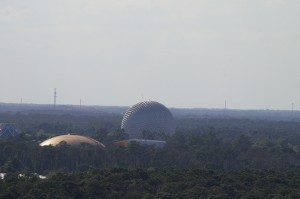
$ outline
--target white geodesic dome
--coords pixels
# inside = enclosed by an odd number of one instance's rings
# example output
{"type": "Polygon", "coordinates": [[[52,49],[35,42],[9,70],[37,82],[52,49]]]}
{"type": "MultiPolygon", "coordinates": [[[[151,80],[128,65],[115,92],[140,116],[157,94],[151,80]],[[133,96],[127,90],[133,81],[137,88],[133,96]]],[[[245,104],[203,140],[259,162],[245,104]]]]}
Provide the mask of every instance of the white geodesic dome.
{"type": "Polygon", "coordinates": [[[153,101],[145,101],[136,104],[129,108],[124,115],[122,122],[121,127],[129,136],[129,138],[143,138],[143,132],[147,131],[148,132],[170,135],[174,134],[176,126],[175,121],[171,113],[168,108],[161,104],[157,102],[153,101]]]}

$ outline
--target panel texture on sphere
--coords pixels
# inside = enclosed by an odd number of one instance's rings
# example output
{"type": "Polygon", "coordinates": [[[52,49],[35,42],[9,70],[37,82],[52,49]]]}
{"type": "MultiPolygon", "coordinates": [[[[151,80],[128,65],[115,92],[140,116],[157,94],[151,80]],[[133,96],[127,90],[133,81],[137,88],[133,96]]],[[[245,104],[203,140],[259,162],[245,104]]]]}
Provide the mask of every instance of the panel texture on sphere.
{"type": "Polygon", "coordinates": [[[147,101],[141,102],[136,104],[127,110],[123,118],[122,122],[121,127],[129,136],[129,138],[143,138],[143,132],[149,132],[162,134],[171,135],[175,133],[175,127],[176,129],[175,121],[170,111],[163,105],[157,102],[153,101],[147,101]]]}
{"type": "Polygon", "coordinates": [[[77,146],[81,144],[87,144],[92,146],[96,146],[105,147],[102,143],[98,142],[98,141],[88,137],[77,135],[73,135],[67,134],[69,135],[62,135],[51,138],[41,143],[40,146],[50,146],[48,145],[56,146],[63,142],[64,142],[69,145],[73,146],[77,146]]]}
{"type": "Polygon", "coordinates": [[[17,129],[15,124],[11,123],[0,123],[0,137],[8,137],[15,136],[22,133],[21,131],[17,129]]]}

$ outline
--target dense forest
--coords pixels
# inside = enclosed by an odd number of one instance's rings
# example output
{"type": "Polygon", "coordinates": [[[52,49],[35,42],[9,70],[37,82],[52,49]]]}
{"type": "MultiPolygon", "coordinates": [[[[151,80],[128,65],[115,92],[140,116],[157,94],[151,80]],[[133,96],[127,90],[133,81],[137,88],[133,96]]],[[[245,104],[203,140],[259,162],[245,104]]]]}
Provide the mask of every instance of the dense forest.
{"type": "Polygon", "coordinates": [[[69,173],[63,172],[53,172],[49,174],[47,179],[40,179],[33,174],[26,173],[21,176],[14,173],[7,174],[5,180],[0,180],[0,198],[5,199],[20,198],[24,199],[35,198],[53,199],[53,198],[76,199],[86,198],[137,199],[170,199],[177,198],[200,199],[226,199],[239,198],[246,199],[261,198],[265,199],[278,198],[288,198],[292,199],[300,198],[300,175],[292,172],[287,172],[283,173],[271,171],[257,171],[245,170],[226,172],[220,171],[193,169],[178,169],[170,168],[166,169],[154,168],[152,167],[147,169],[136,169],[116,168],[96,170],[94,169],[84,172],[69,173]]]}
{"type": "Polygon", "coordinates": [[[227,117],[213,118],[203,117],[192,115],[176,117],[177,129],[175,135],[163,138],[167,141],[166,146],[161,149],[150,146],[142,146],[134,142],[127,147],[115,145],[115,141],[125,139],[126,135],[120,129],[122,114],[91,112],[42,112],[0,112],[0,122],[15,123],[23,133],[14,137],[0,139],[0,173],[6,173],[6,177],[0,181],[1,198],[132,198],[299,198],[300,174],[300,123],[292,120],[284,120],[280,121],[244,118],[240,119],[227,117]],[[71,147],[63,143],[57,147],[40,147],[39,143],[52,136],[69,133],[86,135],[92,137],[106,145],[106,148],[96,148],[83,144],[78,147],[71,147]],[[39,179],[34,173],[45,175],[47,179],[39,179]]]}

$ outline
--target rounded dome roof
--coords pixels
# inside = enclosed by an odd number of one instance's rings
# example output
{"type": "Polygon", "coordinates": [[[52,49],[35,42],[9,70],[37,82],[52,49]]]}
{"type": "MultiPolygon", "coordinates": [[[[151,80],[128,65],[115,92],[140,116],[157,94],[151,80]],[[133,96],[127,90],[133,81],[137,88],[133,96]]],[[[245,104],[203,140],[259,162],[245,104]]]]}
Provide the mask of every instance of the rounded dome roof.
{"type": "Polygon", "coordinates": [[[124,131],[124,132],[128,134],[130,138],[143,138],[143,133],[144,131],[156,133],[160,133],[168,135],[171,135],[175,133],[175,127],[176,129],[175,121],[170,111],[163,105],[157,102],[153,101],[143,101],[145,102],[140,102],[134,105],[127,110],[123,117],[121,127],[124,131]]]}
{"type": "Polygon", "coordinates": [[[67,134],[68,135],[62,135],[54,137],[44,141],[45,142],[40,143],[40,146],[50,146],[48,145],[56,146],[60,144],[61,142],[65,142],[69,145],[73,146],[77,146],[83,143],[88,144],[94,146],[106,147],[103,144],[94,139],[87,137],[84,136],[67,134]]]}

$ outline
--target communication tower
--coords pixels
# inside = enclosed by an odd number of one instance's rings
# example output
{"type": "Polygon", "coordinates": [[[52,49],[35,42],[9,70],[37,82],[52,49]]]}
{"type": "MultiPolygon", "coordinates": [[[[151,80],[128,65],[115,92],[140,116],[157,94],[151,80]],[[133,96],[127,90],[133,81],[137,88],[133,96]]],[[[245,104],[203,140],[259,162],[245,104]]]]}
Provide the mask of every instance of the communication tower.
{"type": "Polygon", "coordinates": [[[54,90],[54,108],[56,108],[56,104],[57,94],[56,87],[54,90]]]}

